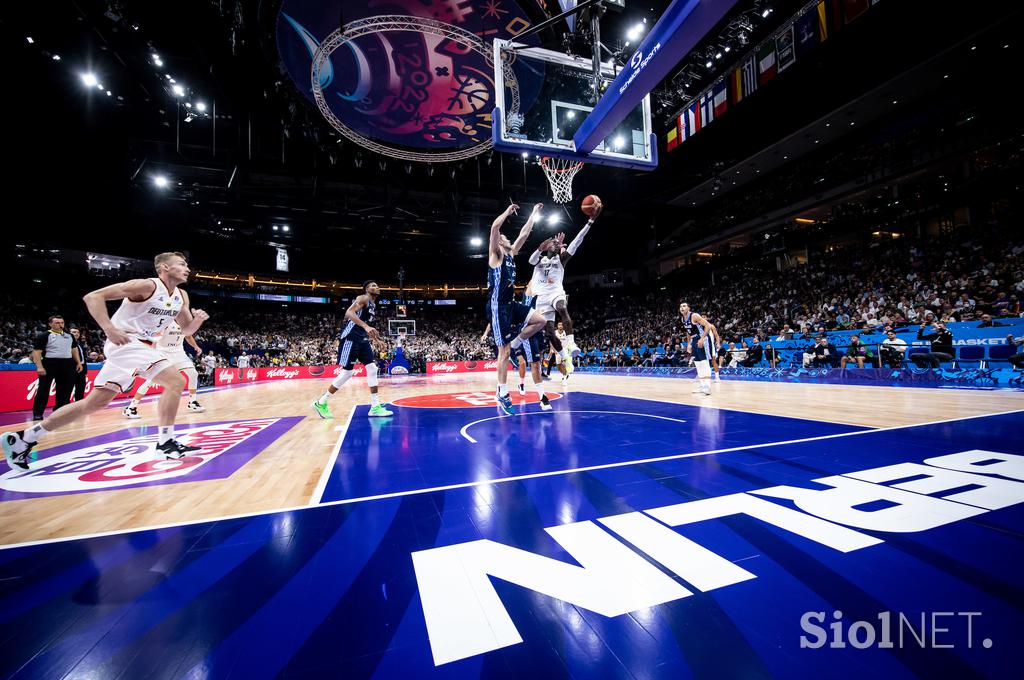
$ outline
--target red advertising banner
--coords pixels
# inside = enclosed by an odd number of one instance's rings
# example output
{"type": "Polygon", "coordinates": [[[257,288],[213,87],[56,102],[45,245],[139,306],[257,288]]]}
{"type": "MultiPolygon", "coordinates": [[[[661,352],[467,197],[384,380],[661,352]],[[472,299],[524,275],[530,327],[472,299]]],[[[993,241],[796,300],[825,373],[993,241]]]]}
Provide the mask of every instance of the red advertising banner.
{"type": "MultiPolygon", "coordinates": [[[[332,379],[338,376],[343,368],[336,365],[327,366],[295,366],[252,368],[223,368],[215,369],[214,378],[214,384],[218,386],[250,382],[256,382],[272,380],[290,380],[314,378],[332,379]]],[[[365,377],[365,367],[361,364],[356,364],[353,373],[354,377],[365,377]]]]}
{"type": "MultiPolygon", "coordinates": [[[[0,371],[0,412],[31,410],[38,388],[38,374],[34,371],[0,371]]],[[[95,376],[100,372],[96,369],[89,369],[85,389],[87,395],[92,390],[95,376]]],[[[56,383],[51,384],[48,407],[52,407],[55,402],[56,383]]],[[[135,382],[126,394],[132,394],[144,381],[137,377],[135,382]]],[[[147,394],[154,395],[162,392],[162,388],[155,384],[147,394]]]]}
{"type": "Polygon", "coordinates": [[[488,372],[497,370],[497,360],[487,360],[485,361],[458,361],[436,362],[427,362],[427,374],[433,374],[461,373],[474,372],[488,372]]]}

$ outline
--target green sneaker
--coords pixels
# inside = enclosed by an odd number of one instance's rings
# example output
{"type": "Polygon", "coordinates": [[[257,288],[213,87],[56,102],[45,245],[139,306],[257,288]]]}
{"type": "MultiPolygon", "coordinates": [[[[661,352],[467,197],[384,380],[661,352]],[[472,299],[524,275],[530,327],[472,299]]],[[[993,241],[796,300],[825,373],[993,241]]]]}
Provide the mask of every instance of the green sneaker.
{"type": "Polygon", "coordinates": [[[377,406],[372,406],[368,413],[368,417],[385,417],[392,416],[393,412],[386,409],[382,404],[377,406]]]}
{"type": "Polygon", "coordinates": [[[326,403],[322,404],[318,401],[314,401],[312,405],[314,409],[322,419],[332,419],[333,415],[326,403]]]}

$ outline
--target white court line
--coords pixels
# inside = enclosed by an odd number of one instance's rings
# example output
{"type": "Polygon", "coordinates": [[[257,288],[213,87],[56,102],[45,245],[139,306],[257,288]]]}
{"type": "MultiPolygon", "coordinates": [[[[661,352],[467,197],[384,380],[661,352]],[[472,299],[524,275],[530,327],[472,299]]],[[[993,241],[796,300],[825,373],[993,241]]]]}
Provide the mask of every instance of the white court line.
{"type": "MultiPolygon", "coordinates": [[[[618,414],[663,419],[683,423],[687,422],[686,420],[667,417],[650,414],[645,414],[629,412],[613,411],[583,410],[559,410],[557,411],[534,411],[517,414],[518,416],[539,415],[554,415],[564,413],[599,413],[618,414]]],[[[494,416],[474,421],[462,427],[459,434],[475,445],[478,441],[470,436],[467,432],[468,428],[474,425],[491,420],[500,420],[509,416],[494,416]]]]}
{"type": "Polygon", "coordinates": [[[317,486],[311,496],[307,507],[319,504],[324,492],[340,451],[345,436],[350,425],[357,407],[353,406],[344,425],[334,429],[341,430],[330,458],[323,471],[318,482],[317,486]]]}
{"type": "Polygon", "coordinates": [[[1007,411],[904,425],[878,428],[806,438],[774,442],[753,444],[707,451],[672,455],[552,471],[469,482],[326,502],[318,504],[275,509],[141,527],[11,544],[0,545],[0,550],[103,537],[129,533],[179,527],[317,508],[402,497],[413,495],[554,476],[621,467],[745,450],[779,446],[935,425],[1003,415],[1024,413],[1024,408],[1007,411]]]}

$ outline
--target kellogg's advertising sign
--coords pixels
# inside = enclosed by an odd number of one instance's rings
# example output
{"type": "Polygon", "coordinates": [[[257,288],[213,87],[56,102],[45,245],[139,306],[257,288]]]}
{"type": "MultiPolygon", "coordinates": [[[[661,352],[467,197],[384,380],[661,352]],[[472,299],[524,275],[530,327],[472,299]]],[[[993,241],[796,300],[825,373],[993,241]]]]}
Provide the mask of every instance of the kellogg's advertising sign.
{"type": "MultiPolygon", "coordinates": [[[[328,366],[290,366],[255,368],[227,368],[215,369],[214,379],[217,386],[251,382],[255,382],[275,380],[291,380],[313,378],[333,379],[340,374],[342,367],[335,365],[328,366]]],[[[365,377],[365,367],[361,364],[356,364],[353,371],[353,377],[365,377]]]]}
{"type": "Polygon", "coordinates": [[[427,374],[433,374],[465,373],[470,372],[489,372],[497,370],[497,360],[489,360],[487,361],[457,361],[435,362],[427,362],[427,374]]]}

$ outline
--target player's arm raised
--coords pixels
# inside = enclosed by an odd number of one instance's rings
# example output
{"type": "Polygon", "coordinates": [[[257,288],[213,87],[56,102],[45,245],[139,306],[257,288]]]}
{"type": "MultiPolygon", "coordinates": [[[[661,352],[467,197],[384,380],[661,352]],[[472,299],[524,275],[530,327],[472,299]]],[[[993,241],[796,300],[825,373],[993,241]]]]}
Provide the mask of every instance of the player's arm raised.
{"type": "Polygon", "coordinates": [[[499,244],[500,242],[501,228],[509,215],[516,213],[519,207],[516,203],[511,203],[492,223],[489,238],[489,266],[493,268],[500,265],[502,258],[499,244]]]}
{"type": "Polygon", "coordinates": [[[516,255],[524,244],[531,232],[534,224],[538,218],[543,207],[542,203],[535,204],[530,216],[522,228],[517,238],[512,247],[512,254],[516,255]]]}
{"type": "Polygon", "coordinates": [[[597,218],[600,214],[603,205],[598,200],[593,209],[593,214],[565,251],[560,254],[563,265],[574,255],[597,218]]]}
{"type": "Polygon", "coordinates": [[[132,339],[129,335],[113,326],[106,307],[106,302],[110,300],[117,300],[126,298],[134,302],[142,302],[151,296],[156,290],[156,285],[151,279],[134,279],[95,290],[83,296],[83,300],[89,312],[111,342],[117,345],[127,344],[132,339]]]}
{"type": "Polygon", "coordinates": [[[358,295],[345,313],[345,318],[363,329],[372,342],[379,340],[379,332],[374,328],[360,319],[358,315],[359,310],[368,306],[369,295],[358,295]]]}

